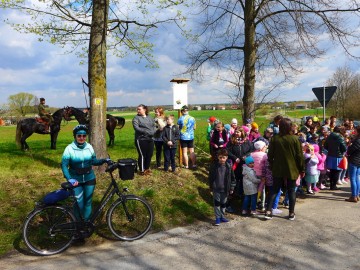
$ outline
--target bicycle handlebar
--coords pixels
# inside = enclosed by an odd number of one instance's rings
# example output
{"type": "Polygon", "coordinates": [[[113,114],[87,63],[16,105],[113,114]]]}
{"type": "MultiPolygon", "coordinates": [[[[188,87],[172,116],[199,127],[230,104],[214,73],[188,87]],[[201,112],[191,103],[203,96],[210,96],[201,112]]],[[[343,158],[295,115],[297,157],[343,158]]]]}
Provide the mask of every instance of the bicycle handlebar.
{"type": "Polygon", "coordinates": [[[111,160],[110,159],[107,163],[108,167],[106,168],[105,172],[111,172],[118,168],[118,163],[111,160]]]}

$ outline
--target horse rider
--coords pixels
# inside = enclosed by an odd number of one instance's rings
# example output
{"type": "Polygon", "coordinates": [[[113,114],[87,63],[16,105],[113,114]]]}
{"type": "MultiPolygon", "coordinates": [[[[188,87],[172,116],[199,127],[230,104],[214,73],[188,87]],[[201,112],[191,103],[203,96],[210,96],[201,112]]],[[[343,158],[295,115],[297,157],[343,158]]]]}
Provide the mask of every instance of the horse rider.
{"type": "Polygon", "coordinates": [[[38,110],[40,118],[44,121],[45,128],[45,132],[43,133],[50,133],[50,126],[53,121],[53,117],[52,117],[51,113],[47,112],[45,109],[45,98],[40,98],[40,103],[38,106],[38,110]]]}

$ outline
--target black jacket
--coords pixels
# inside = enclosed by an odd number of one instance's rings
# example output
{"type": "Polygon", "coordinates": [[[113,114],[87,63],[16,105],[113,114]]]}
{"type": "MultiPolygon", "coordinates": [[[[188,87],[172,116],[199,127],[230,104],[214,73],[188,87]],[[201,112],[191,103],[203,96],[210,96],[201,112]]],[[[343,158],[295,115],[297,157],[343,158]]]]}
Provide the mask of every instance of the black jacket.
{"type": "Polygon", "coordinates": [[[360,138],[356,138],[348,148],[347,152],[348,156],[348,161],[356,166],[360,166],[360,138]]]}
{"type": "MultiPolygon", "coordinates": [[[[227,167],[226,168],[224,180],[224,188],[225,188],[224,192],[228,194],[230,190],[234,190],[236,183],[234,172],[231,167],[231,166],[227,161],[225,165],[227,167]]],[[[217,162],[215,162],[210,165],[209,176],[208,181],[209,179],[209,186],[211,190],[213,189],[215,181],[216,181],[217,173],[217,168],[221,165],[217,162]]]]}
{"type": "Polygon", "coordinates": [[[173,125],[173,126],[166,125],[163,130],[162,133],[162,141],[163,139],[165,146],[170,141],[172,141],[173,145],[171,148],[176,148],[177,146],[177,141],[179,140],[180,136],[180,134],[179,129],[177,125],[173,125]]]}

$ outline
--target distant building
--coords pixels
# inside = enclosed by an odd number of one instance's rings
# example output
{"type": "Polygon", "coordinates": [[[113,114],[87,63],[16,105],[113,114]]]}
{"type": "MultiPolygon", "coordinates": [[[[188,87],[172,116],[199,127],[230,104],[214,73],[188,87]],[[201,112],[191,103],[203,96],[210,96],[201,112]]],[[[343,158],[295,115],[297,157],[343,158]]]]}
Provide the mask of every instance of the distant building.
{"type": "Polygon", "coordinates": [[[224,105],[217,105],[216,108],[216,110],[225,110],[226,108],[226,106],[224,105]]]}
{"type": "Polygon", "coordinates": [[[214,110],[217,108],[215,106],[211,105],[206,105],[205,108],[207,110],[214,110]]]}
{"type": "Polygon", "coordinates": [[[307,104],[303,103],[300,103],[295,105],[295,109],[307,109],[308,108],[307,104]]]}
{"type": "Polygon", "coordinates": [[[195,106],[194,105],[193,110],[202,110],[201,106],[195,106]]]}

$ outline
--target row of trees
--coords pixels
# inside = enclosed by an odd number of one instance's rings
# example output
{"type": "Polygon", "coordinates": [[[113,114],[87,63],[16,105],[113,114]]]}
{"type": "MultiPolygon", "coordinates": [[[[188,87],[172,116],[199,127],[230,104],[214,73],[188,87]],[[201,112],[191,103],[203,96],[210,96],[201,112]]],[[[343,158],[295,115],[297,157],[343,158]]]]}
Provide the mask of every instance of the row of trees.
{"type": "Polygon", "coordinates": [[[301,61],[305,58],[314,59],[324,54],[327,48],[323,41],[329,41],[340,46],[351,56],[351,47],[359,44],[360,36],[358,25],[359,5],[358,0],[346,0],[342,1],[332,0],[207,0],[161,0],[121,1],[99,0],[88,1],[68,0],[46,0],[37,2],[22,0],[2,0],[0,7],[14,9],[32,16],[28,23],[10,22],[17,30],[39,35],[41,40],[45,39],[63,46],[70,44],[75,48],[82,47],[88,61],[88,77],[91,105],[91,131],[90,138],[100,157],[106,156],[105,126],[106,108],[106,54],[109,49],[119,56],[124,56],[129,52],[133,52],[154,65],[151,52],[152,46],[149,39],[158,25],[165,23],[173,23],[182,28],[185,17],[196,15],[199,24],[193,28],[192,42],[189,46],[189,66],[187,72],[200,79],[205,76],[209,66],[218,71],[218,79],[223,80],[236,89],[236,97],[243,102],[243,119],[253,118],[255,111],[255,88],[256,78],[270,76],[279,78],[270,89],[275,89],[276,85],[289,81],[296,72],[301,72],[301,61]],[[196,14],[184,14],[184,9],[189,6],[196,14]]]}

